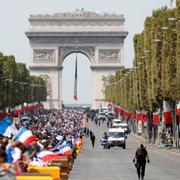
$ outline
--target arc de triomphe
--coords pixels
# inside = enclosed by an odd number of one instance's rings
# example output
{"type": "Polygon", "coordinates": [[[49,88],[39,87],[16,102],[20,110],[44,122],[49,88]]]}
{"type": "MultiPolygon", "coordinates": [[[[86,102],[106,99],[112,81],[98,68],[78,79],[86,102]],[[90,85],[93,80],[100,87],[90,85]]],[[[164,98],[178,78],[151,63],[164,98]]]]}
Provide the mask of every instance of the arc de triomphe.
{"type": "Polygon", "coordinates": [[[47,103],[50,108],[57,108],[61,107],[62,97],[62,64],[65,58],[70,54],[74,52],[78,52],[82,53],[88,57],[91,63],[92,77],[92,108],[98,108],[103,105],[104,101],[103,89],[104,85],[103,77],[115,74],[117,69],[123,66],[123,52],[124,40],[128,34],[123,27],[125,19],[123,15],[109,14],[105,13],[101,14],[93,12],[89,12],[82,10],[76,10],[72,12],[63,12],[52,15],[31,15],[29,19],[30,26],[29,31],[25,33],[29,39],[31,50],[31,61],[30,70],[32,75],[40,75],[46,79],[48,83],[48,92],[47,103]]]}

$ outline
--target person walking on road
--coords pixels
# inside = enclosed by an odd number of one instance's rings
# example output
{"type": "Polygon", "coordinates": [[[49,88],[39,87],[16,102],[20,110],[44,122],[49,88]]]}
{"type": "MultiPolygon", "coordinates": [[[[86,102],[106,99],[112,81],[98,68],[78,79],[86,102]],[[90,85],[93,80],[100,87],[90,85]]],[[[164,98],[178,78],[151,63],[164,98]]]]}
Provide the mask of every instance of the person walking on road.
{"type": "Polygon", "coordinates": [[[89,136],[89,128],[87,128],[86,135],[88,138],[89,136]]]}
{"type": "Polygon", "coordinates": [[[94,133],[92,133],[91,138],[92,147],[94,148],[95,142],[95,137],[94,133]]]}
{"type": "Polygon", "coordinates": [[[98,123],[99,127],[101,124],[100,120],[101,121],[99,118],[98,123]]]}
{"type": "Polygon", "coordinates": [[[146,160],[149,164],[150,162],[147,150],[146,149],[142,143],[139,148],[136,150],[135,157],[133,160],[133,162],[134,162],[137,169],[138,178],[140,179],[141,177],[141,180],[143,180],[145,175],[145,172],[146,160]]]}
{"type": "Polygon", "coordinates": [[[107,132],[104,132],[104,141],[105,139],[104,149],[107,149],[108,147],[108,142],[107,144],[108,140],[108,136],[107,132]]]}
{"type": "Polygon", "coordinates": [[[109,118],[107,121],[107,128],[109,128],[109,118]]]}

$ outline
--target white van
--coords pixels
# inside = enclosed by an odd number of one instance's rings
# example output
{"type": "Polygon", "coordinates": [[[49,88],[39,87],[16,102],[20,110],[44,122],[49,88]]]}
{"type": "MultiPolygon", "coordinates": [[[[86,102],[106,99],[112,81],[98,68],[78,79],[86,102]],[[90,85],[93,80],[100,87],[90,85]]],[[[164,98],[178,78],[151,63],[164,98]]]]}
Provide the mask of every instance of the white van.
{"type": "Polygon", "coordinates": [[[127,136],[125,135],[125,131],[123,129],[119,128],[110,128],[108,131],[108,142],[107,146],[109,150],[111,146],[112,147],[116,146],[120,147],[123,147],[124,150],[126,147],[126,142],[127,136]]]}

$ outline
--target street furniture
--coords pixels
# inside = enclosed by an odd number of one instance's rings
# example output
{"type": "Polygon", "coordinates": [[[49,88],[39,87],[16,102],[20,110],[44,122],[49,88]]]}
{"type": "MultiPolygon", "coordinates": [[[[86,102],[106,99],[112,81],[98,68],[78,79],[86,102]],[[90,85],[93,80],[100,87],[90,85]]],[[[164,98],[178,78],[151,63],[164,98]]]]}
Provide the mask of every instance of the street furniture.
{"type": "Polygon", "coordinates": [[[41,167],[30,166],[27,168],[27,172],[32,173],[48,173],[52,175],[53,180],[59,180],[60,178],[60,173],[61,175],[60,170],[60,168],[55,166],[41,167]]]}

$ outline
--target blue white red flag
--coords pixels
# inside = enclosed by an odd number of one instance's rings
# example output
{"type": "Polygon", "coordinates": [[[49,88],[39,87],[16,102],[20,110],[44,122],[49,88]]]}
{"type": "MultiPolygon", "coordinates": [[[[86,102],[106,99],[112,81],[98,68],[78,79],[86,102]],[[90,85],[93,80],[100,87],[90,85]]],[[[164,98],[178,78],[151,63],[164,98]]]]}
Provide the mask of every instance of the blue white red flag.
{"type": "Polygon", "coordinates": [[[78,101],[76,100],[78,100],[77,95],[77,54],[76,52],[76,56],[75,69],[75,74],[74,87],[74,100],[78,101]]]}
{"type": "Polygon", "coordinates": [[[180,123],[180,100],[177,105],[177,114],[179,117],[179,125],[180,123]]]}
{"type": "Polygon", "coordinates": [[[10,118],[11,117],[7,117],[3,118],[0,122],[0,134],[6,136],[10,138],[11,133],[13,135],[15,135],[17,133],[17,129],[16,128],[12,122],[10,118]]]}
{"type": "Polygon", "coordinates": [[[163,101],[163,111],[164,123],[167,124],[172,124],[172,118],[171,109],[169,103],[167,101],[163,101]]]}
{"type": "Polygon", "coordinates": [[[9,125],[8,127],[4,133],[3,132],[3,136],[10,138],[13,136],[11,135],[15,136],[18,132],[18,131],[15,125],[13,123],[10,127],[9,125]]]}
{"type": "Polygon", "coordinates": [[[157,111],[153,113],[153,124],[158,125],[160,122],[160,109],[157,110],[157,111]]]}
{"type": "Polygon", "coordinates": [[[56,154],[52,152],[47,150],[44,150],[39,153],[37,155],[38,158],[45,162],[48,161],[52,160],[53,159],[59,159],[62,157],[60,156],[59,156],[56,154]]]}
{"type": "Polygon", "coordinates": [[[54,149],[55,154],[65,156],[69,156],[71,152],[71,148],[69,144],[64,144],[66,145],[60,145],[57,147],[55,148],[57,149],[54,149]]]}
{"type": "Polygon", "coordinates": [[[23,127],[21,128],[20,128],[18,133],[13,138],[13,140],[17,140],[21,142],[22,143],[27,146],[32,143],[37,141],[36,137],[32,134],[32,132],[24,127],[23,127]]]}

